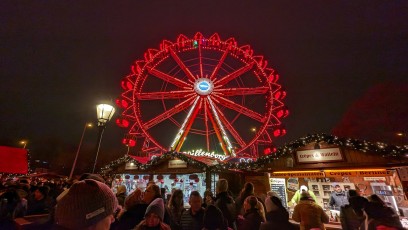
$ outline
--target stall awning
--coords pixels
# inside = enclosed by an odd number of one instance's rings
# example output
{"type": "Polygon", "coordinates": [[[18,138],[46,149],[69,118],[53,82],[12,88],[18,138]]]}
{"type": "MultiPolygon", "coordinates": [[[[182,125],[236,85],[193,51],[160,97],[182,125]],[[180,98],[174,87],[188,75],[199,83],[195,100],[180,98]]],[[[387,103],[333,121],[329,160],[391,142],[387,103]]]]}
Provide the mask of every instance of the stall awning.
{"type": "Polygon", "coordinates": [[[4,146],[0,146],[0,173],[6,173],[27,174],[28,172],[28,163],[27,150],[22,148],[16,148],[4,146]]]}

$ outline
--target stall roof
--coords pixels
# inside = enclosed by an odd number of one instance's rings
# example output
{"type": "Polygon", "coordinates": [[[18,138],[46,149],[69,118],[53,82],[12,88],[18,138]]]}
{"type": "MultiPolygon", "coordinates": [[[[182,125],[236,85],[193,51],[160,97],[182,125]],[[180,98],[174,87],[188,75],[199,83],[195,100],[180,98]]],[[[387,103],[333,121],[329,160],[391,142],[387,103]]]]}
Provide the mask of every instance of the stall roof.
{"type": "Polygon", "coordinates": [[[291,154],[298,149],[315,142],[324,142],[330,145],[335,145],[346,148],[366,152],[375,153],[384,157],[398,157],[408,153],[408,145],[400,146],[389,145],[385,143],[377,142],[373,143],[368,141],[348,138],[343,138],[326,134],[313,134],[298,139],[278,148],[275,152],[269,155],[260,157],[256,160],[251,161],[247,160],[238,162],[234,159],[229,159],[225,161],[218,161],[214,159],[198,156],[193,156],[177,152],[168,152],[158,156],[151,160],[145,157],[130,156],[126,156],[112,162],[105,166],[101,171],[104,173],[109,171],[121,164],[131,162],[135,163],[138,169],[147,170],[169,158],[177,158],[200,168],[204,168],[214,172],[219,171],[231,170],[250,171],[256,170],[273,161],[285,156],[291,154]]]}

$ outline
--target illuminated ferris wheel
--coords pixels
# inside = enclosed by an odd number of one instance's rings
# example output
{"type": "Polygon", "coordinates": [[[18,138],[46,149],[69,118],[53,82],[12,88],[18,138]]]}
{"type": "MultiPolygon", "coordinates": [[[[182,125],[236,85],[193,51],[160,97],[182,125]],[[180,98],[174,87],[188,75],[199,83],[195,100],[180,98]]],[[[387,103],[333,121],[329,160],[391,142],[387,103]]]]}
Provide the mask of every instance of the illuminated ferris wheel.
{"type": "Polygon", "coordinates": [[[149,49],[145,52],[143,60],[136,61],[132,68],[132,72],[122,80],[121,85],[124,91],[116,101],[117,105],[123,109],[121,116],[116,122],[120,127],[127,129],[127,137],[123,143],[134,144],[136,139],[140,141],[142,151],[148,153],[163,153],[169,151],[187,152],[196,150],[228,156],[245,155],[257,156],[259,152],[268,153],[272,144],[272,139],[284,135],[286,131],[281,124],[281,119],[288,115],[288,110],[282,100],[287,94],[278,83],[279,76],[267,63],[262,56],[254,55],[250,45],[239,46],[233,37],[223,41],[217,33],[206,39],[201,33],[196,33],[192,39],[180,34],[175,42],[163,40],[158,49],[149,49]]]}

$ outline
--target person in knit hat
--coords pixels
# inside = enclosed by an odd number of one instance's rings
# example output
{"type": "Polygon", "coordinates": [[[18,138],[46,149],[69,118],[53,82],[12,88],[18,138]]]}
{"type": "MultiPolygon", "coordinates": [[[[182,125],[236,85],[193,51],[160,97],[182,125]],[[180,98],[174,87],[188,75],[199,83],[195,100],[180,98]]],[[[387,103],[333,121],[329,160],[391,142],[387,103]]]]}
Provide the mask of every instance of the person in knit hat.
{"type": "Polygon", "coordinates": [[[84,229],[91,230],[95,229],[100,230],[109,229],[111,224],[114,219],[113,215],[118,206],[118,203],[115,195],[107,185],[98,181],[91,179],[85,179],[85,180],[74,183],[66,194],[58,201],[55,212],[55,222],[58,227],[62,227],[66,229],[79,230],[84,229]]]}
{"type": "Polygon", "coordinates": [[[169,230],[171,229],[169,225],[168,225],[163,222],[165,211],[164,203],[162,198],[157,198],[151,202],[147,208],[145,214],[145,219],[136,226],[135,230],[169,230]]]}
{"type": "Polygon", "coordinates": [[[280,199],[278,195],[277,196],[276,192],[270,191],[267,194],[267,195],[264,202],[266,211],[266,213],[270,213],[269,212],[278,210],[279,208],[274,202],[273,203],[271,197],[278,197],[276,198],[280,199]]]}
{"type": "Polygon", "coordinates": [[[316,202],[317,200],[315,195],[313,191],[312,190],[308,190],[308,187],[306,185],[302,185],[298,191],[296,191],[292,198],[290,202],[293,206],[294,205],[298,204],[302,195],[302,193],[306,193],[316,202]]]}
{"type": "Polygon", "coordinates": [[[329,223],[329,218],[320,205],[316,204],[314,200],[308,193],[304,192],[301,196],[299,203],[295,206],[294,211],[292,215],[292,219],[297,222],[300,222],[300,230],[306,230],[314,228],[325,229],[324,223],[329,223]]]}

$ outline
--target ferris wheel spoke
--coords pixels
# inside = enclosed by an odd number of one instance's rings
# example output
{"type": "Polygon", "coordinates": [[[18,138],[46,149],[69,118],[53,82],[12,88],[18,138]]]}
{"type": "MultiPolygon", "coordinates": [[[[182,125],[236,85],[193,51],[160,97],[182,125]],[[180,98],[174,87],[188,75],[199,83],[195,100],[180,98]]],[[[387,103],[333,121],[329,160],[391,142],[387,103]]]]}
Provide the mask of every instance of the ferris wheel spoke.
{"type": "Polygon", "coordinates": [[[203,73],[203,69],[202,54],[202,49],[200,43],[198,47],[199,57],[199,64],[201,77],[205,76],[204,75],[203,73]]]}
{"type": "Polygon", "coordinates": [[[221,96],[236,96],[251,95],[264,94],[268,92],[269,91],[269,87],[257,87],[253,88],[230,88],[216,89],[215,88],[214,93],[219,94],[221,94],[221,96]]]}
{"type": "MultiPolygon", "coordinates": [[[[207,114],[210,121],[211,122],[218,140],[224,153],[227,154],[228,154],[228,150],[227,149],[226,144],[222,137],[221,131],[214,118],[212,113],[211,112],[207,112],[209,113],[207,114]]],[[[206,104],[207,108],[207,110],[211,111],[211,109],[209,104],[210,103],[206,104]]]]}
{"type": "Polygon", "coordinates": [[[210,142],[209,135],[208,118],[208,107],[207,103],[208,103],[206,99],[204,99],[204,115],[205,115],[204,117],[205,129],[206,143],[207,151],[210,151],[210,142]]]}
{"type": "Polygon", "coordinates": [[[154,118],[143,124],[143,128],[146,130],[147,130],[160,123],[165,120],[189,107],[193,102],[194,97],[191,97],[170,109],[161,114],[162,115],[157,116],[154,118]]]}
{"type": "Polygon", "coordinates": [[[215,108],[221,121],[226,127],[227,129],[235,139],[241,147],[246,146],[246,144],[244,140],[241,137],[233,126],[228,120],[219,108],[215,105],[214,106],[215,108]]]}
{"type": "Polygon", "coordinates": [[[214,100],[226,107],[239,113],[241,113],[259,122],[264,122],[264,117],[260,114],[250,109],[236,103],[232,101],[222,97],[214,95],[215,96],[214,100]]]}
{"type": "Polygon", "coordinates": [[[190,88],[193,87],[189,84],[185,82],[180,80],[175,77],[162,72],[153,68],[148,68],[148,72],[154,76],[165,81],[170,83],[181,88],[190,88]]]}
{"type": "Polygon", "coordinates": [[[216,84],[218,88],[219,87],[223,86],[232,80],[240,76],[251,69],[252,69],[253,65],[253,62],[244,66],[232,73],[225,76],[219,80],[214,82],[215,86],[216,84]]]}
{"type": "Polygon", "coordinates": [[[225,50],[221,58],[218,62],[217,66],[214,69],[210,77],[210,80],[213,80],[218,72],[221,66],[224,62],[224,61],[228,54],[228,50],[225,50]]]}
{"type": "Polygon", "coordinates": [[[212,122],[215,130],[216,130],[217,136],[220,141],[222,147],[224,151],[227,155],[230,155],[235,156],[235,153],[227,134],[223,126],[217,111],[213,102],[211,98],[209,97],[207,98],[209,106],[209,107],[212,113],[209,113],[211,122],[212,122]]]}
{"type": "Polygon", "coordinates": [[[140,93],[136,93],[135,95],[138,100],[151,100],[170,99],[180,99],[188,97],[191,97],[194,93],[190,90],[183,90],[179,91],[174,91],[156,92],[140,93]]]}
{"type": "Polygon", "coordinates": [[[169,49],[171,55],[176,62],[185,73],[189,79],[189,81],[190,79],[193,83],[196,79],[180,58],[174,51],[175,50],[169,49]]]}
{"type": "Polygon", "coordinates": [[[184,142],[186,137],[189,132],[194,121],[197,115],[201,108],[202,101],[199,96],[197,96],[192,105],[180,129],[171,145],[171,149],[179,152],[184,142]]]}

